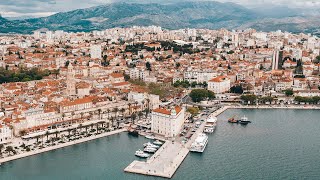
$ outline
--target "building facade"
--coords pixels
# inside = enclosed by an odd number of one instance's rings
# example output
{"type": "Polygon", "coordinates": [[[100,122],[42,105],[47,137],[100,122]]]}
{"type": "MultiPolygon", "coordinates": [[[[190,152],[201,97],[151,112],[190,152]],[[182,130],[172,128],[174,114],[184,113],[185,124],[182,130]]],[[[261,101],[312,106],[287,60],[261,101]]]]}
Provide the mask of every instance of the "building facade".
{"type": "Polygon", "coordinates": [[[166,108],[158,108],[153,110],[152,115],[151,131],[156,134],[162,135],[166,137],[174,137],[178,135],[181,129],[185,119],[185,112],[184,108],[177,106],[176,107],[166,108]]]}

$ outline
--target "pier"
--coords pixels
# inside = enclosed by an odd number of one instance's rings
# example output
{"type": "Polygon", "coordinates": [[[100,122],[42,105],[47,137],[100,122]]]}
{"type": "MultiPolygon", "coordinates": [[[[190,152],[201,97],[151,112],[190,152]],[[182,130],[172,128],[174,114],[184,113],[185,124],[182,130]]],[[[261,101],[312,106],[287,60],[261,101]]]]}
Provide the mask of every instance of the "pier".
{"type": "MultiPolygon", "coordinates": [[[[155,176],[167,178],[172,178],[172,177],[185,158],[188,154],[191,146],[200,133],[202,133],[206,125],[206,121],[204,121],[197,130],[192,136],[186,144],[181,144],[180,141],[166,141],[162,147],[152,156],[145,161],[139,161],[135,160],[128,166],[123,170],[126,172],[139,174],[151,176],[155,176]]],[[[230,107],[225,106],[210,114],[213,116],[217,116],[222,113],[230,107]]]]}
{"type": "Polygon", "coordinates": [[[181,144],[177,142],[166,141],[157,152],[146,161],[147,162],[141,161],[134,161],[127,167],[123,170],[126,172],[141,174],[145,175],[162,177],[167,178],[172,178],[172,177],[189,152],[189,149],[188,149],[181,144]]]}

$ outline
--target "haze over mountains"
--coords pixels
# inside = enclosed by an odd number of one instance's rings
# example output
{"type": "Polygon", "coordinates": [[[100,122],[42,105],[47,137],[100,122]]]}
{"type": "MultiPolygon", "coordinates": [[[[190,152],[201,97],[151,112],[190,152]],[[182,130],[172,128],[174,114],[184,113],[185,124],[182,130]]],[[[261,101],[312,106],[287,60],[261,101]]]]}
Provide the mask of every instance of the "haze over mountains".
{"type": "Polygon", "coordinates": [[[319,15],[317,11],[311,12],[302,10],[292,9],[282,6],[271,6],[265,7],[263,11],[258,7],[249,9],[234,3],[222,3],[213,1],[207,2],[184,2],[168,0],[160,4],[154,3],[151,4],[143,1],[139,4],[135,3],[115,3],[98,6],[85,9],[80,9],[72,11],[58,13],[51,16],[39,18],[20,20],[14,20],[10,21],[0,17],[0,33],[32,33],[32,31],[44,28],[51,30],[82,31],[102,30],[108,28],[118,27],[143,26],[154,25],[169,29],[192,28],[202,28],[217,29],[221,28],[234,29],[254,28],[263,31],[274,31],[279,29],[285,31],[295,32],[318,33],[320,25],[319,15]]]}

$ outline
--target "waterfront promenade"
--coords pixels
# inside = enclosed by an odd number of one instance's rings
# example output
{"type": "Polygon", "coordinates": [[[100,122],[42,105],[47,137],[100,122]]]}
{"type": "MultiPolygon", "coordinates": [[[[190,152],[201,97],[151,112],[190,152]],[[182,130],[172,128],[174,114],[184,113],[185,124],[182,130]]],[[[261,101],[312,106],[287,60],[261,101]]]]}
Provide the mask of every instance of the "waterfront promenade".
{"type": "Polygon", "coordinates": [[[104,133],[97,135],[84,138],[73,141],[68,142],[61,144],[59,144],[54,146],[46,147],[45,148],[32,151],[19,154],[3,158],[0,159],[0,163],[4,163],[6,162],[15,160],[30,156],[31,156],[42,153],[62,148],[73,145],[78,144],[89,141],[112,135],[120,133],[126,131],[126,129],[125,128],[121,129],[104,133]]]}

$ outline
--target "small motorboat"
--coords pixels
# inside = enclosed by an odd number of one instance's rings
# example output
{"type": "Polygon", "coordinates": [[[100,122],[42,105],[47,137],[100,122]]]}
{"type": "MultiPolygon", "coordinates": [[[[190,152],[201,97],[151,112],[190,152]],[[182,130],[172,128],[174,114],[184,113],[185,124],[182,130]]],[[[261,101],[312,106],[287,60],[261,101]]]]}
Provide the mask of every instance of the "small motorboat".
{"type": "Polygon", "coordinates": [[[159,146],[151,143],[149,142],[145,143],[142,145],[145,147],[157,148],[155,149],[159,148],[159,146]]]}
{"type": "Polygon", "coordinates": [[[235,116],[231,117],[233,118],[228,119],[228,122],[231,123],[238,123],[239,121],[235,119],[235,116]]]}
{"type": "Polygon", "coordinates": [[[249,123],[251,123],[251,120],[250,122],[246,116],[244,116],[239,120],[238,120],[240,124],[247,125],[249,123]]]}
{"type": "Polygon", "coordinates": [[[137,156],[143,158],[148,158],[150,155],[146,153],[143,152],[143,151],[139,149],[139,150],[135,152],[135,156],[137,156]]]}
{"type": "Polygon", "coordinates": [[[156,138],[152,135],[146,135],[145,138],[153,140],[156,138]]]}
{"type": "Polygon", "coordinates": [[[158,149],[154,148],[148,146],[144,148],[145,153],[146,152],[153,153],[157,151],[157,150],[158,149]]]}
{"type": "Polygon", "coordinates": [[[162,145],[164,143],[158,140],[157,140],[153,142],[153,144],[158,145],[162,145]]]}

